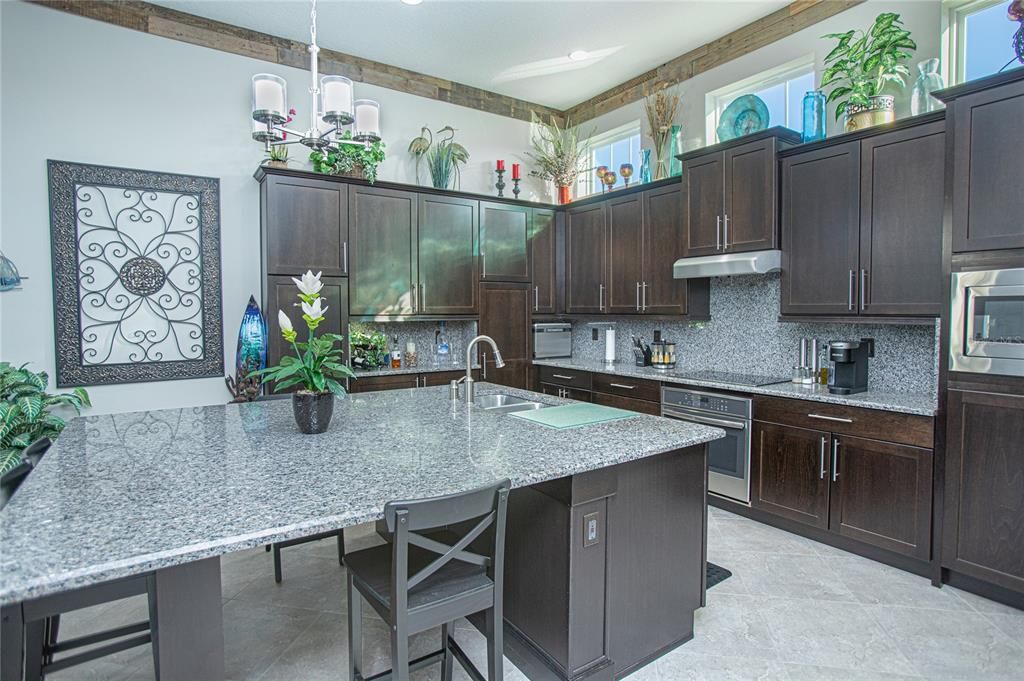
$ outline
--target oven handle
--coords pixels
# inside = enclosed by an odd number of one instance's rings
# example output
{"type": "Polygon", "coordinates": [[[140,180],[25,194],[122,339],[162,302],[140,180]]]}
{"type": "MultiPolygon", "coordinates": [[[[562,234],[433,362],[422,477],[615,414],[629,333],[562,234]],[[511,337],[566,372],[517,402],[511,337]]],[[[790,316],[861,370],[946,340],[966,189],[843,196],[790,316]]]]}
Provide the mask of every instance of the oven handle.
{"type": "Polygon", "coordinates": [[[704,416],[698,416],[693,414],[675,411],[662,407],[662,415],[671,418],[675,418],[681,420],[691,421],[700,424],[742,430],[746,430],[746,423],[739,421],[733,421],[725,420],[704,416]]]}

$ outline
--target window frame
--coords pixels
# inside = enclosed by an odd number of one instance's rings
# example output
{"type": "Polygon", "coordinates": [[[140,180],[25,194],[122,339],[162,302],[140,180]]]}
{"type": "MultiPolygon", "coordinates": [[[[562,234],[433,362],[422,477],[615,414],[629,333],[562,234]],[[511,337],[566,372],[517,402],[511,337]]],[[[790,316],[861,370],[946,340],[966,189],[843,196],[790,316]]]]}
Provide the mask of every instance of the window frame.
{"type": "Polygon", "coordinates": [[[968,16],[1001,4],[1006,4],[1007,0],[943,0],[941,19],[941,63],[941,70],[944,81],[949,87],[965,82],[966,72],[966,44],[964,27],[968,16]]]}
{"type": "MultiPolygon", "coordinates": [[[[720,113],[737,97],[785,83],[787,88],[784,99],[789,100],[788,83],[796,78],[810,74],[815,84],[817,83],[817,69],[814,54],[809,54],[714,90],[707,92],[705,96],[706,142],[709,146],[717,141],[717,131],[720,113]],[[725,102],[720,108],[719,102],[725,102]]],[[[787,121],[770,123],[774,125],[786,125],[787,121]]]]}
{"type": "MultiPolygon", "coordinates": [[[[640,118],[591,137],[588,141],[589,155],[589,166],[591,170],[587,174],[586,186],[590,195],[603,192],[603,185],[599,185],[594,170],[598,165],[595,156],[596,150],[636,136],[640,136],[640,148],[643,149],[643,132],[640,118]]],[[[634,158],[634,176],[630,182],[639,182],[640,163],[634,158]]],[[[615,171],[618,175],[618,167],[608,169],[615,171]]]]}

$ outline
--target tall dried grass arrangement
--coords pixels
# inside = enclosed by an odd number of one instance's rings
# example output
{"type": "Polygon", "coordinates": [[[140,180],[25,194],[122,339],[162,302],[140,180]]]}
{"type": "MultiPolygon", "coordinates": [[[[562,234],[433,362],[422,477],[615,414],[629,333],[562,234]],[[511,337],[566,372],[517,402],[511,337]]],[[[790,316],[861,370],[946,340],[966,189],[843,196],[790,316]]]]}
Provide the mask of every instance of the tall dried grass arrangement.
{"type": "Polygon", "coordinates": [[[534,133],[531,141],[534,150],[526,154],[537,166],[529,175],[548,181],[552,181],[557,186],[571,187],[581,173],[587,172],[590,152],[589,134],[584,135],[579,126],[574,126],[568,120],[563,128],[553,119],[549,124],[534,115],[533,120],[534,133]]]}
{"type": "Polygon", "coordinates": [[[674,92],[663,90],[646,97],[644,106],[646,114],[656,162],[655,179],[661,179],[668,176],[668,163],[670,132],[678,111],[680,100],[680,96],[674,92]]]}

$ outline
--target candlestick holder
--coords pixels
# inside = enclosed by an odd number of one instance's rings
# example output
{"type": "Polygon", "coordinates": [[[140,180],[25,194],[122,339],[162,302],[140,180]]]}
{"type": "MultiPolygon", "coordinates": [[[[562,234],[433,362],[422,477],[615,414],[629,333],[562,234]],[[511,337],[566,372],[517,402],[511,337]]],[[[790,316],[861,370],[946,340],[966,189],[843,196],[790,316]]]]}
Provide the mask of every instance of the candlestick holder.
{"type": "Polygon", "coordinates": [[[520,185],[520,178],[513,178],[513,194],[515,199],[518,199],[520,192],[519,183],[520,185]]]}
{"type": "Polygon", "coordinates": [[[496,171],[498,178],[497,182],[495,185],[498,191],[497,197],[503,197],[503,191],[506,186],[503,177],[505,171],[500,169],[496,171]]]}

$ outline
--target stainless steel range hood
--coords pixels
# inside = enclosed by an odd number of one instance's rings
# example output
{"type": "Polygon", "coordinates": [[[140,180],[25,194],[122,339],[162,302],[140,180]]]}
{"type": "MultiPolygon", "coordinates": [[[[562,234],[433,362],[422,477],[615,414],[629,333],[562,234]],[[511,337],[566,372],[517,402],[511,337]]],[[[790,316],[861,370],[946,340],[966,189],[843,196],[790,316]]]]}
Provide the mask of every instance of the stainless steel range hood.
{"type": "Polygon", "coordinates": [[[765,250],[753,252],[682,258],[676,261],[673,266],[673,276],[677,279],[700,278],[715,276],[762,274],[781,270],[781,250],[765,250]]]}

